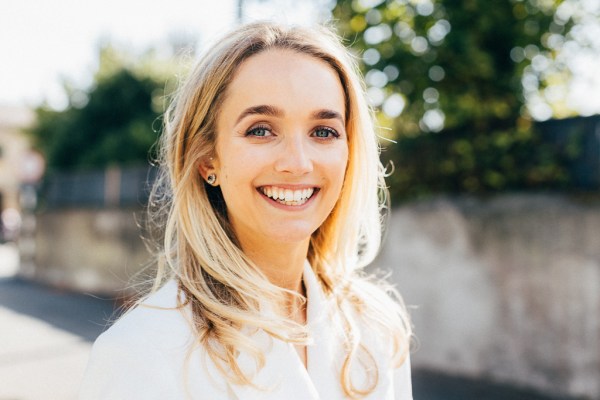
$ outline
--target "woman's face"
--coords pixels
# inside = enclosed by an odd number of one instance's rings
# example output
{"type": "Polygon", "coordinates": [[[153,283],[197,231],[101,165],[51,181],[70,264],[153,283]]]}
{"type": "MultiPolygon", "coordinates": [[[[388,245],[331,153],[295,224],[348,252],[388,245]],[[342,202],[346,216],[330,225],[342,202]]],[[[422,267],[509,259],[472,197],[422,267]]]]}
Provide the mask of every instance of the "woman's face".
{"type": "Polygon", "coordinates": [[[328,64],[316,58],[291,51],[275,49],[254,55],[242,63],[228,89],[217,122],[217,156],[213,166],[226,203],[229,219],[241,244],[284,242],[307,242],[312,234],[329,215],[340,195],[348,159],[348,141],[345,129],[345,104],[344,93],[338,76],[328,64]]]}

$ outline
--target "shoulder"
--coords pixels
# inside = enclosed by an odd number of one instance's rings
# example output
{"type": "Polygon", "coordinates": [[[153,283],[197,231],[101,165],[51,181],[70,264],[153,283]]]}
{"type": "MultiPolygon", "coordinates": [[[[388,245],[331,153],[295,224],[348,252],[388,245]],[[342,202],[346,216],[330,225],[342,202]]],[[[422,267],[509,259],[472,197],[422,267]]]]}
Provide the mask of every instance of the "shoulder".
{"type": "Polygon", "coordinates": [[[373,394],[373,398],[401,400],[412,400],[411,365],[408,344],[403,343],[405,340],[401,338],[405,333],[381,329],[375,329],[375,323],[359,313],[356,316],[358,329],[360,337],[360,342],[377,367],[378,371],[378,383],[376,391],[373,394]]]}
{"type": "Polygon", "coordinates": [[[379,383],[374,398],[392,398],[398,400],[412,400],[411,368],[409,348],[412,335],[408,315],[400,299],[387,290],[386,286],[363,280],[357,280],[357,287],[353,304],[348,314],[353,321],[356,332],[359,336],[359,341],[377,366],[379,373],[379,383]]]}
{"type": "Polygon", "coordinates": [[[121,318],[97,339],[93,346],[80,393],[82,399],[120,398],[146,398],[150,399],[169,398],[175,389],[181,386],[179,382],[186,357],[194,340],[194,335],[185,315],[185,311],[177,308],[177,286],[174,281],[168,284],[121,318]]]}
{"type": "Polygon", "coordinates": [[[410,355],[407,356],[401,366],[393,370],[393,384],[394,388],[395,398],[399,400],[412,400],[412,389],[411,370],[410,355]]]}
{"type": "Polygon", "coordinates": [[[179,307],[177,303],[178,290],[176,281],[169,281],[167,284],[120,318],[95,341],[98,346],[116,345],[123,344],[136,347],[140,346],[161,349],[189,345],[189,341],[193,339],[193,330],[190,322],[189,311],[186,307],[179,307]]]}
{"type": "Polygon", "coordinates": [[[366,341],[388,353],[392,343],[396,342],[399,347],[408,348],[411,335],[411,328],[409,316],[398,293],[384,281],[377,281],[360,277],[352,280],[351,289],[346,296],[345,300],[347,305],[345,309],[354,322],[362,338],[366,341]]]}

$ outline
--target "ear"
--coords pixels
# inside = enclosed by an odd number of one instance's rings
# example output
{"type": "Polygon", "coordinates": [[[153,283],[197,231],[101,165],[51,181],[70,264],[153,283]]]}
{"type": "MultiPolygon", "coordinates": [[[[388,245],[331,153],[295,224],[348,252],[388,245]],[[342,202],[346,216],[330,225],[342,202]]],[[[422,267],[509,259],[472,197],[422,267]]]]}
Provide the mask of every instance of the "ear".
{"type": "Polygon", "coordinates": [[[207,181],[209,175],[215,173],[217,173],[218,166],[216,160],[212,157],[207,157],[202,159],[198,165],[198,169],[200,174],[205,181],[207,181]]]}

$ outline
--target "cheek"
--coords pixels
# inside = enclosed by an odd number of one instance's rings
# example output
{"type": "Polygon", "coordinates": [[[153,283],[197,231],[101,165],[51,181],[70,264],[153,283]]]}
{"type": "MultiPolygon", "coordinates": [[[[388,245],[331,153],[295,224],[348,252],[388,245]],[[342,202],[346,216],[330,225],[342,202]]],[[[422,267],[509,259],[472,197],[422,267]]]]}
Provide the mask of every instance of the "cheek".
{"type": "Polygon", "coordinates": [[[344,183],[348,160],[348,151],[346,146],[340,148],[335,151],[330,151],[321,159],[322,179],[326,180],[330,190],[328,192],[330,197],[335,197],[336,201],[340,194],[344,183]]]}
{"type": "Polygon", "coordinates": [[[232,145],[221,147],[219,154],[220,160],[223,160],[219,170],[221,177],[221,182],[223,186],[235,185],[241,183],[241,181],[248,178],[252,171],[252,167],[257,164],[252,160],[252,156],[249,152],[232,145]]]}
{"type": "Polygon", "coordinates": [[[331,179],[336,181],[343,182],[348,162],[348,150],[346,146],[343,146],[335,152],[330,153],[326,159],[326,167],[331,175],[331,179]]]}

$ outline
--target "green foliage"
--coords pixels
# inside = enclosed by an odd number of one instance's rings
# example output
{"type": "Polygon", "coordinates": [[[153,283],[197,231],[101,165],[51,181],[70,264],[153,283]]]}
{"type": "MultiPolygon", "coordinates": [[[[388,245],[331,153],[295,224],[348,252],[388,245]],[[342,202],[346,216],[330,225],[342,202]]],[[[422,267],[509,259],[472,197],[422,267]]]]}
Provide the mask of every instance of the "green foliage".
{"type": "Polygon", "coordinates": [[[115,50],[107,47],[100,51],[100,66],[95,75],[95,83],[87,90],[79,90],[64,86],[70,101],[66,109],[58,111],[42,106],[36,109],[37,119],[35,126],[29,132],[38,148],[44,153],[49,168],[53,170],[102,168],[114,164],[124,165],[147,164],[151,147],[155,143],[160,125],[158,120],[160,108],[156,106],[164,96],[165,82],[148,74],[141,73],[126,64],[125,58],[120,58],[115,50]]]}
{"type": "MultiPolygon", "coordinates": [[[[487,193],[496,191],[548,187],[549,183],[556,188],[564,187],[568,180],[568,175],[564,165],[569,160],[563,152],[540,140],[539,134],[531,130],[495,130],[490,134],[475,134],[454,130],[445,131],[441,134],[427,133],[414,137],[405,137],[400,139],[392,154],[395,171],[388,179],[396,197],[405,198],[417,197],[434,193],[457,193],[461,192],[478,193],[487,193]]],[[[389,159],[389,155],[384,152],[384,156],[389,159]]]]}
{"type": "MultiPolygon", "coordinates": [[[[333,12],[339,23],[340,32],[361,57],[370,96],[377,110],[381,125],[392,128],[392,134],[386,136],[398,142],[394,144],[385,143],[384,159],[392,161],[396,167],[391,179],[394,200],[440,192],[486,192],[531,187],[562,185],[566,179],[561,157],[551,146],[542,143],[527,114],[522,80],[523,74],[537,55],[549,62],[555,57],[557,40],[548,40],[548,35],[564,35],[572,26],[572,21],[557,18],[555,13],[562,0],[359,0],[338,0],[333,12]]],[[[538,88],[545,85],[544,76],[532,74],[538,88]]]]}

